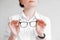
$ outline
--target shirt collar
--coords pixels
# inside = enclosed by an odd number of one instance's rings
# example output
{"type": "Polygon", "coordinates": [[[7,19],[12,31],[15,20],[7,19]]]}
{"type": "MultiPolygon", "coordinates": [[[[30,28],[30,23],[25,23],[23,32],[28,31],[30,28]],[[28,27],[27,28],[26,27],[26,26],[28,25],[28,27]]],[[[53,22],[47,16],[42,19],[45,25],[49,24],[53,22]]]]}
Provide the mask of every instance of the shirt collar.
{"type": "Polygon", "coordinates": [[[29,20],[28,20],[23,11],[22,12],[22,16],[27,20],[30,21],[36,18],[36,10],[33,17],[29,20]]]}

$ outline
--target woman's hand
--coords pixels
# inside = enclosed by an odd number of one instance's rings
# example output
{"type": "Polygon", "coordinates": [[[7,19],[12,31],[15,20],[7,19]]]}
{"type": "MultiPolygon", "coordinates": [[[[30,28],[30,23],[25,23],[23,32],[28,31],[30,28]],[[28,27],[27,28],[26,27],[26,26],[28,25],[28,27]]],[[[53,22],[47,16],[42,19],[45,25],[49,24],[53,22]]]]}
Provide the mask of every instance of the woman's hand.
{"type": "Polygon", "coordinates": [[[11,34],[14,34],[12,35],[17,36],[19,32],[20,28],[20,25],[19,20],[11,20],[13,21],[9,22],[9,26],[11,30],[11,34]]]}
{"type": "Polygon", "coordinates": [[[36,30],[38,35],[42,36],[44,31],[44,29],[40,26],[37,24],[36,30]]]}
{"type": "Polygon", "coordinates": [[[44,29],[46,25],[43,20],[39,20],[38,18],[37,23],[37,25],[36,30],[38,35],[42,37],[44,32],[44,29]]]}

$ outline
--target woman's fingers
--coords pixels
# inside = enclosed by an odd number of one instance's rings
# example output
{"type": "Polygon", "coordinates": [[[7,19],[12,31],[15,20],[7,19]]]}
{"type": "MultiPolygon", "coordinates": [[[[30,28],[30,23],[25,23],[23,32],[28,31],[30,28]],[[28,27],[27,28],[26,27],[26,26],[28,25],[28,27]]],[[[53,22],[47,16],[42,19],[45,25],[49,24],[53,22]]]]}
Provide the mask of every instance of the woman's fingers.
{"type": "Polygon", "coordinates": [[[17,20],[13,20],[11,23],[11,25],[14,25],[17,29],[19,26],[19,21],[17,20]]]}
{"type": "Polygon", "coordinates": [[[44,31],[44,27],[43,29],[42,24],[40,20],[38,20],[37,23],[36,32],[37,30],[38,35],[42,35],[44,31]]]}
{"type": "Polygon", "coordinates": [[[19,21],[17,20],[12,20],[9,24],[9,26],[11,30],[11,32],[15,34],[15,35],[19,32],[20,26],[19,21]]]}
{"type": "Polygon", "coordinates": [[[42,26],[40,27],[45,28],[46,24],[43,20],[37,19],[37,25],[42,26]]]}
{"type": "Polygon", "coordinates": [[[11,31],[15,36],[16,34],[16,29],[14,25],[9,24],[9,27],[11,31]]]}
{"type": "Polygon", "coordinates": [[[43,34],[45,26],[45,24],[43,20],[39,20],[38,18],[37,22],[37,26],[36,29],[38,34],[40,35],[43,34]]]}
{"type": "Polygon", "coordinates": [[[44,31],[44,29],[38,25],[37,25],[36,29],[38,34],[42,34],[44,31]]]}

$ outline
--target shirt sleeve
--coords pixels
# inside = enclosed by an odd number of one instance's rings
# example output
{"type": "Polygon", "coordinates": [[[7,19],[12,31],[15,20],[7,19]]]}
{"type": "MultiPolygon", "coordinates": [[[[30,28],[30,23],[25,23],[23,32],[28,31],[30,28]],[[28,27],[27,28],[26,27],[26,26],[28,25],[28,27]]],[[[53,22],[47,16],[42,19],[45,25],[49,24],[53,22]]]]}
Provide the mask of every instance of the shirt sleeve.
{"type": "Polygon", "coordinates": [[[46,40],[51,40],[51,21],[48,17],[46,21],[47,25],[46,23],[45,33],[46,35],[46,40]]]}
{"type": "Polygon", "coordinates": [[[10,32],[11,32],[9,28],[6,28],[3,38],[3,40],[8,40],[10,36],[10,32]]]}
{"type": "Polygon", "coordinates": [[[8,17],[7,27],[5,29],[3,37],[3,40],[8,40],[8,39],[10,36],[11,31],[10,30],[8,23],[11,19],[11,17],[8,17]]]}

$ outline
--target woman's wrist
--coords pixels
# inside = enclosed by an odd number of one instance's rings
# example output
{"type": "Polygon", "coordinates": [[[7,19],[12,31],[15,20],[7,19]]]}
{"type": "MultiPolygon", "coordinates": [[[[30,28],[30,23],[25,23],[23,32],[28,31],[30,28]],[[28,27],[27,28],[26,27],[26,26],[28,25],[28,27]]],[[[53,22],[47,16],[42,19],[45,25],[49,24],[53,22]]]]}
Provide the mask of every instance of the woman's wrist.
{"type": "Polygon", "coordinates": [[[42,34],[37,36],[41,39],[44,39],[46,37],[45,33],[42,34]]]}
{"type": "Polygon", "coordinates": [[[16,38],[16,34],[15,36],[12,32],[8,40],[15,40],[16,38]]]}
{"type": "Polygon", "coordinates": [[[15,40],[16,37],[12,35],[11,35],[8,40],[15,40]]]}
{"type": "Polygon", "coordinates": [[[16,36],[18,35],[16,35],[12,33],[11,32],[11,36],[14,38],[18,37],[16,36]]]}

